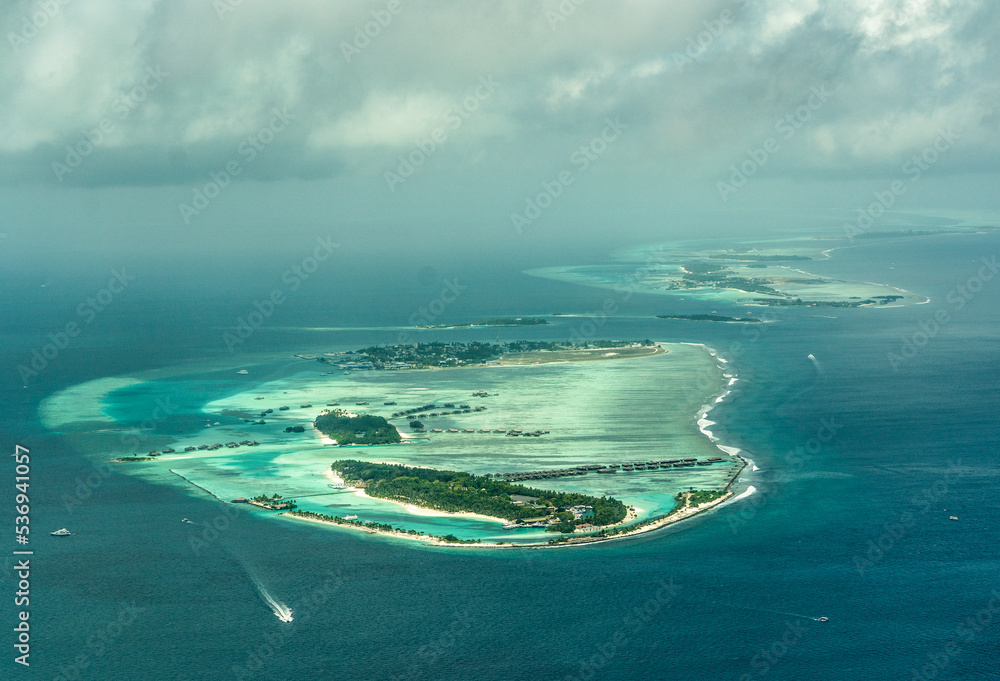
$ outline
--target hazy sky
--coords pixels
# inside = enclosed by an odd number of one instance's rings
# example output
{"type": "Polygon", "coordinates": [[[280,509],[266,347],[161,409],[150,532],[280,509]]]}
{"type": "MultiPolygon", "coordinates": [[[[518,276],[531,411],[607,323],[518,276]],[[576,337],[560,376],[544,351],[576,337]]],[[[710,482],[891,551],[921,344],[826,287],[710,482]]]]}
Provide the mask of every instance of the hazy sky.
{"type": "Polygon", "coordinates": [[[69,253],[151,249],[184,253],[230,244],[236,251],[268,248],[275,241],[333,233],[348,246],[510,250],[571,244],[660,239],[714,231],[758,229],[762,210],[797,217],[857,209],[899,179],[906,187],[893,208],[991,211],[997,209],[1000,3],[983,0],[754,0],[731,2],[554,0],[545,2],[407,1],[344,2],[34,0],[0,4],[0,200],[4,258],[46,249],[69,253]]]}

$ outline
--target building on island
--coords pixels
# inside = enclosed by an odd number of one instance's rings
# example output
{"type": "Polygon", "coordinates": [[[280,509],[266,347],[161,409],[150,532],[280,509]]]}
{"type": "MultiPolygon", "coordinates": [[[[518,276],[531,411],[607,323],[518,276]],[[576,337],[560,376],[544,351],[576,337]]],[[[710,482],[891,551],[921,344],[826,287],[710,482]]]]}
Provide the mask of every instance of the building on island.
{"type": "Polygon", "coordinates": [[[569,508],[568,510],[574,515],[575,519],[588,519],[594,517],[594,511],[592,506],[586,505],[577,505],[569,508]]]}

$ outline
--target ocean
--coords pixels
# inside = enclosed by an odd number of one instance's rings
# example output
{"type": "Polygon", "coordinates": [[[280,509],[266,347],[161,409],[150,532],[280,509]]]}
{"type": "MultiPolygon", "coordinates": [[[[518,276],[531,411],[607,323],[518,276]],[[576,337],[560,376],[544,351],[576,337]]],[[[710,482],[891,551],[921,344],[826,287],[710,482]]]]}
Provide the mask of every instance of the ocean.
{"type": "MultiPolygon", "coordinates": [[[[334,679],[734,679],[996,679],[993,661],[1000,638],[1000,571],[994,531],[1000,498],[997,379],[1000,375],[1000,282],[986,265],[1000,252],[997,234],[861,241],[808,268],[818,274],[892,284],[929,297],[928,304],[870,309],[796,308],[774,310],[777,322],[759,327],[656,319],[655,314],[705,312],[698,300],[592,288],[534,277],[498,262],[404,263],[372,272],[346,260],[321,269],[294,289],[283,273],[297,261],[249,264],[238,286],[213,273],[148,264],[88,322],[79,307],[108,284],[109,271],[6,273],[2,336],[5,451],[20,444],[31,449],[31,676],[40,679],[231,679],[273,677],[334,679]],[[414,341],[409,325],[512,315],[598,312],[595,336],[708,344],[730,361],[741,377],[734,393],[712,413],[714,434],[744,449],[759,468],[744,475],[757,494],[669,529],[622,541],[550,551],[445,548],[264,518],[176,486],[156,485],[95,462],[78,433],[43,428],[38,411],[45,397],[88,380],[147,372],[204,372],[204,401],[233,395],[232,368],[295,352],[414,341]],[[19,372],[68,324],[81,327],[33,376],[19,372]],[[243,339],[238,330],[256,309],[264,321],[243,339]],[[266,302],[276,289],[284,299],[265,317],[266,302]],[[291,607],[293,622],[279,620],[275,604],[291,607]],[[62,526],[76,533],[68,539],[48,536],[62,526]],[[196,530],[178,518],[198,519],[196,530]]],[[[5,629],[12,644],[17,578],[10,568],[3,571],[5,629]]],[[[500,339],[565,337],[567,325],[499,330],[500,339]]],[[[424,337],[495,340],[498,330],[425,332],[424,337]]],[[[3,489],[6,508],[14,508],[13,459],[3,489]]],[[[746,310],[717,300],[711,311],[740,315],[746,310]]]]}

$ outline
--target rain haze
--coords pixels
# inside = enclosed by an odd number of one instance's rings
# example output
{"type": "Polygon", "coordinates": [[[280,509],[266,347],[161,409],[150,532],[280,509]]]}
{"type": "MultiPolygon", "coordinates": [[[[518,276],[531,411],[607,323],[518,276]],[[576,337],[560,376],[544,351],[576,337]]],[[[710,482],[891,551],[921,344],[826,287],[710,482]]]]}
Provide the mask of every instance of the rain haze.
{"type": "Polygon", "coordinates": [[[411,253],[518,254],[695,235],[793,227],[801,219],[842,219],[895,179],[906,179],[905,164],[937,145],[919,186],[894,202],[895,211],[996,208],[998,105],[997,5],[974,1],[520,2],[219,2],[169,2],[4,3],[5,58],[0,63],[0,199],[5,207],[6,257],[88,251],[190,255],[210,249],[268,249],[329,228],[345,248],[368,252],[384,245],[411,253]]]}

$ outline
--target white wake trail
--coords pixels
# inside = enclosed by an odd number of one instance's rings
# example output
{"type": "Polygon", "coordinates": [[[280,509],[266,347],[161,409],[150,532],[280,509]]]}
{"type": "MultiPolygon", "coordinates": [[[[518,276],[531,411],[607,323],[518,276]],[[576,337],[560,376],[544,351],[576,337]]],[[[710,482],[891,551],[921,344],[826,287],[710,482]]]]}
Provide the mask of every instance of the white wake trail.
{"type": "Polygon", "coordinates": [[[248,563],[238,559],[237,560],[246,572],[252,583],[264,601],[272,610],[275,616],[282,622],[293,622],[292,610],[285,604],[279,601],[273,597],[248,563]]]}

